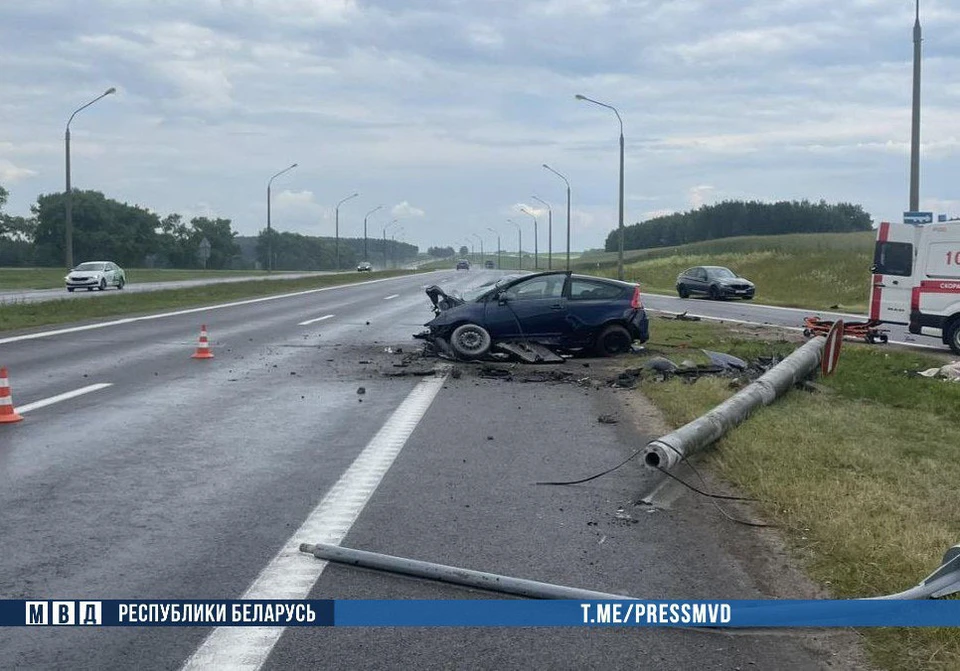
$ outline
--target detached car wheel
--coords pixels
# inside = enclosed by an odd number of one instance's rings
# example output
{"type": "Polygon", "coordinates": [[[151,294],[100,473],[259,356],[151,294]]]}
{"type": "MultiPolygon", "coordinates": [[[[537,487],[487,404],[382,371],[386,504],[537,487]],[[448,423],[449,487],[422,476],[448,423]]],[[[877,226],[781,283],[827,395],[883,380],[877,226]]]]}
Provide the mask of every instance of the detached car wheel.
{"type": "Polygon", "coordinates": [[[602,356],[612,356],[624,353],[630,350],[633,339],[628,330],[624,327],[618,324],[610,324],[602,330],[597,338],[594,349],[597,355],[602,356]]]}
{"type": "Polygon", "coordinates": [[[491,346],[491,337],[488,331],[480,325],[469,323],[456,327],[450,337],[450,344],[456,356],[466,359],[473,359],[481,357],[487,353],[491,346]]]}

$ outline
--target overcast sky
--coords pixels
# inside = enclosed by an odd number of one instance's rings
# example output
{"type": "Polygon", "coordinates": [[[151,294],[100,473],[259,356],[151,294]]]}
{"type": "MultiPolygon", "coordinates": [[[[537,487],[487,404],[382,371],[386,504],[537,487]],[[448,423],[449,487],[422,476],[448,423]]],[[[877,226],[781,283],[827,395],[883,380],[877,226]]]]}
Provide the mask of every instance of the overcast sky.
{"type": "MultiPolygon", "coordinates": [[[[554,206],[554,250],[565,246],[565,185],[540,165],[546,162],[570,179],[573,192],[572,249],[599,247],[617,222],[618,126],[614,112],[573,98],[579,93],[616,106],[623,117],[626,142],[626,222],[730,199],[850,201],[861,204],[876,219],[899,219],[908,203],[913,0],[0,0],[0,181],[12,194],[6,211],[25,215],[38,195],[64,189],[63,131],[71,112],[113,85],[118,91],[77,115],[72,124],[73,185],[165,213],[232,218],[235,231],[252,236],[265,226],[267,181],[294,161],[300,166],[273,181],[272,224],[276,229],[333,236],[335,203],[355,192],[361,193],[340,208],[341,235],[361,237],[365,212],[382,205],[369,219],[369,236],[395,220],[404,240],[420,245],[462,245],[476,233],[493,250],[499,230],[505,247],[516,247],[516,231],[506,219],[522,224],[525,248],[532,248],[533,219],[517,209],[524,204],[540,217],[539,249],[547,248],[546,208],[531,198],[534,194],[554,206]]],[[[924,46],[921,208],[960,216],[960,146],[956,109],[960,108],[960,4],[954,0],[921,0],[924,46]]]]}

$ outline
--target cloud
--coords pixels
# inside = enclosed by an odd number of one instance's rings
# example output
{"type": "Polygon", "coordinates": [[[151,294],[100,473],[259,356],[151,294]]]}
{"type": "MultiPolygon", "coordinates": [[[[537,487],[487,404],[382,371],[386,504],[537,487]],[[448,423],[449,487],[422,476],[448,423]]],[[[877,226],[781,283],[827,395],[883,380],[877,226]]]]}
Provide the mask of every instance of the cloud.
{"type": "Polygon", "coordinates": [[[423,217],[425,213],[424,210],[411,205],[406,201],[404,201],[395,205],[391,209],[391,214],[396,217],[423,217]]]}
{"type": "Polygon", "coordinates": [[[0,183],[16,183],[22,180],[35,176],[37,172],[30,169],[18,166],[6,159],[0,159],[0,183]]]}
{"type": "Polygon", "coordinates": [[[716,190],[715,187],[707,185],[693,186],[689,190],[689,202],[692,209],[698,209],[712,200],[712,196],[716,190]]]}

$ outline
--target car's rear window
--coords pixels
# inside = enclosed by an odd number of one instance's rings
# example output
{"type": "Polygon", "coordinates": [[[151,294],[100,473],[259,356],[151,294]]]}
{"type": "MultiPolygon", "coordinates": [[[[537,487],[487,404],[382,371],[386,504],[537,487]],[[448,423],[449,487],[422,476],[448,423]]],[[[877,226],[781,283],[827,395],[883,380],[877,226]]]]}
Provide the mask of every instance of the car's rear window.
{"type": "Polygon", "coordinates": [[[624,289],[615,285],[601,282],[577,279],[572,279],[570,287],[570,296],[571,300],[613,300],[622,296],[624,289]]]}

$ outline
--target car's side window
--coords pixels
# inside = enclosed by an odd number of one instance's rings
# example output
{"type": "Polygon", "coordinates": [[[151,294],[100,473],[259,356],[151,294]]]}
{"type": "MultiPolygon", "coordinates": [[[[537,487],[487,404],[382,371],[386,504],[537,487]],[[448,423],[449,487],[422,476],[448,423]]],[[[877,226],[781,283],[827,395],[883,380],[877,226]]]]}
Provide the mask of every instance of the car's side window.
{"type": "Polygon", "coordinates": [[[562,294],[564,279],[563,275],[556,277],[539,277],[524,281],[514,285],[504,292],[506,298],[513,301],[520,300],[531,300],[547,298],[560,298],[562,294]]]}
{"type": "Polygon", "coordinates": [[[695,278],[701,281],[707,281],[708,277],[707,271],[703,268],[697,268],[695,278]]]}
{"type": "Polygon", "coordinates": [[[600,282],[577,279],[571,281],[570,300],[610,300],[618,298],[623,292],[621,288],[614,285],[600,282]]]}

